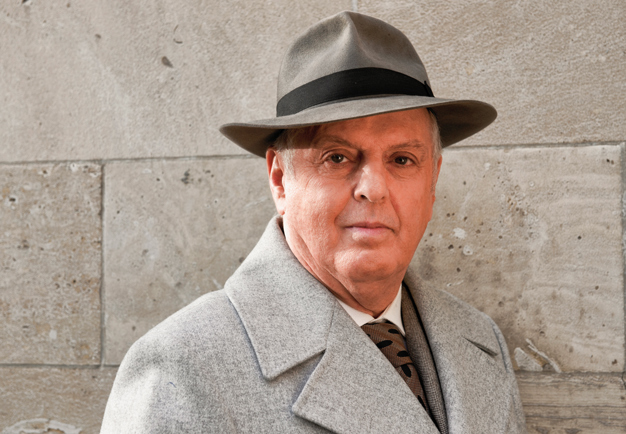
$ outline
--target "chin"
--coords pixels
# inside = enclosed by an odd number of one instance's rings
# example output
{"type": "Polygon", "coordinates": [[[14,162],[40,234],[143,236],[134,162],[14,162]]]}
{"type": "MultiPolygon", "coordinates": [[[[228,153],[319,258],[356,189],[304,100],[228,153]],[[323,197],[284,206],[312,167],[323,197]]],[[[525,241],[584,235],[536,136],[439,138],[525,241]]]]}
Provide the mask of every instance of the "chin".
{"type": "Polygon", "coordinates": [[[345,275],[354,282],[373,282],[388,279],[401,271],[399,268],[397,263],[385,261],[361,260],[356,263],[352,263],[350,266],[343,270],[345,275]]]}

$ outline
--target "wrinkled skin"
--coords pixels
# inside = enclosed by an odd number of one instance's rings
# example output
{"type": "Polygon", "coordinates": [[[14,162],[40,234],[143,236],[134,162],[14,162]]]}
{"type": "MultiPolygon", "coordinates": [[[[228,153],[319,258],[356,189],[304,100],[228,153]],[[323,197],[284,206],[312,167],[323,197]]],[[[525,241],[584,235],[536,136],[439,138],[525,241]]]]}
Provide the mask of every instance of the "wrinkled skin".
{"type": "Polygon", "coordinates": [[[303,266],[341,300],[356,309],[376,317],[393,301],[412,257],[431,217],[435,199],[434,188],[441,164],[441,156],[434,165],[430,120],[426,109],[416,109],[321,125],[311,143],[299,144],[290,152],[291,166],[285,164],[284,155],[269,148],[266,157],[271,189],[277,210],[283,218],[283,228],[288,245],[303,266]]]}

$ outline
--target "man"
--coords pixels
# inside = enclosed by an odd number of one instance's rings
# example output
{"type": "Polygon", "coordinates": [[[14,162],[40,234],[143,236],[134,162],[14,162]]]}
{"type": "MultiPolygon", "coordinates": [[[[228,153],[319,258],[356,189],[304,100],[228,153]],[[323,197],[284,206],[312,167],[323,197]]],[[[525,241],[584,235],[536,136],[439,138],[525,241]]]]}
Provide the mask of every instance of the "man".
{"type": "Polygon", "coordinates": [[[296,40],[285,57],[279,77],[277,117],[245,124],[226,124],[220,131],[243,148],[266,159],[270,186],[279,216],[272,220],[255,248],[222,290],[205,295],[159,325],[133,345],[122,363],[108,403],[102,429],[103,433],[236,432],[274,433],[311,432],[360,433],[525,433],[519,393],[504,339],[491,319],[439,289],[423,287],[407,268],[432,214],[442,148],[481,130],[495,119],[495,109],[482,102],[444,100],[433,97],[424,67],[404,34],[380,20],[347,11],[318,23],[296,40]]]}

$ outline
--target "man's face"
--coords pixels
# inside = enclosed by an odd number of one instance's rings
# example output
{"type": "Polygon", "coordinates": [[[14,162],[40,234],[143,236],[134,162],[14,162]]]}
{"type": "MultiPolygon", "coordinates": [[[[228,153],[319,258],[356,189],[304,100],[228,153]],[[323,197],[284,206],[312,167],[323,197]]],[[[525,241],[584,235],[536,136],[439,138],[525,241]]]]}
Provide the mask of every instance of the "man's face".
{"type": "Polygon", "coordinates": [[[372,289],[372,283],[397,280],[394,296],[430,219],[435,198],[433,185],[442,160],[434,167],[430,119],[426,109],[417,109],[321,125],[310,144],[298,145],[291,151],[291,170],[284,170],[285,165],[271,150],[268,154],[270,181],[279,213],[283,215],[284,230],[289,246],[303,265],[341,299],[353,298],[367,310],[376,311],[373,307],[381,297],[372,289]],[[348,291],[343,295],[339,285],[348,291]]]}

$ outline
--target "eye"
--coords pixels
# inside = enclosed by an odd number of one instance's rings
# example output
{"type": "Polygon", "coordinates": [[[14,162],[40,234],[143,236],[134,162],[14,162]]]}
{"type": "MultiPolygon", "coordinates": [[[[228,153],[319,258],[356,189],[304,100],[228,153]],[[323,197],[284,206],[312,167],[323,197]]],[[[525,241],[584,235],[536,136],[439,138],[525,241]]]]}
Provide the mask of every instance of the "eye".
{"type": "Polygon", "coordinates": [[[330,156],[330,160],[334,163],[338,163],[337,164],[341,163],[345,160],[345,156],[341,154],[334,154],[330,156]]]}
{"type": "Polygon", "coordinates": [[[394,161],[395,163],[401,165],[405,165],[409,163],[411,161],[405,156],[399,156],[394,159],[394,161]]]}

